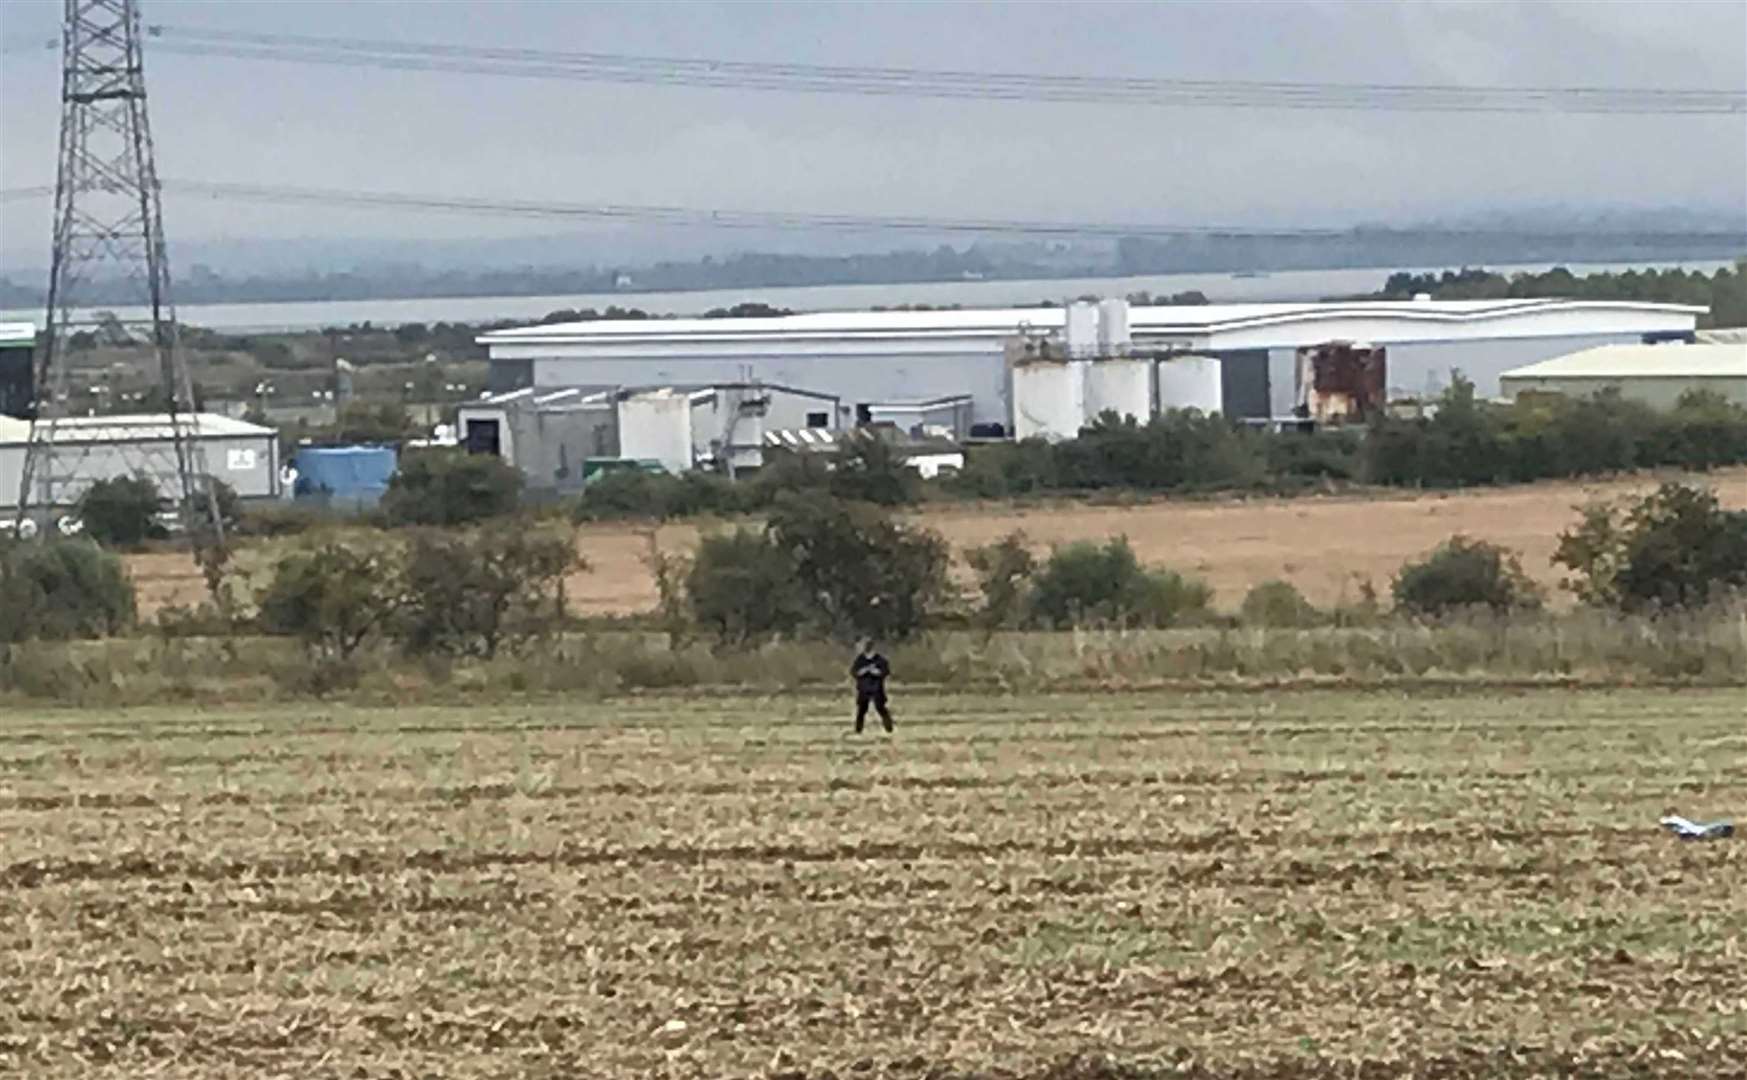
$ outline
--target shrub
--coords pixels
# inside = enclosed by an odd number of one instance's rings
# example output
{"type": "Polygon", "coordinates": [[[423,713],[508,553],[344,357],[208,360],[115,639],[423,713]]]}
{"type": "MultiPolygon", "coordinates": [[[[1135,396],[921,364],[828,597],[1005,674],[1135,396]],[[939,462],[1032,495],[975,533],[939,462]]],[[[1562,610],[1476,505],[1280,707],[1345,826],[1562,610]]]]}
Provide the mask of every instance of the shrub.
{"type": "Polygon", "coordinates": [[[1149,570],[1141,565],[1124,537],[1099,545],[1084,541],[1056,549],[1034,576],[1029,605],[1029,622],[1037,626],[1058,628],[1092,624],[1108,624],[1126,627],[1163,627],[1205,612],[1211,600],[1212,590],[1203,583],[1166,570],[1149,570]]]}
{"type": "Polygon", "coordinates": [[[531,528],[521,522],[503,522],[466,532],[421,532],[413,537],[407,550],[403,576],[405,594],[395,629],[409,653],[491,658],[507,645],[513,647],[560,627],[565,613],[563,578],[578,562],[573,539],[567,529],[531,528]]]}
{"type": "Polygon", "coordinates": [[[1036,560],[1026,544],[1024,534],[1015,532],[994,544],[972,549],[966,553],[966,560],[976,576],[982,603],[978,616],[983,626],[993,629],[1018,627],[1024,620],[1029,580],[1036,569],[1036,560]]]}
{"type": "Polygon", "coordinates": [[[1118,487],[1153,491],[1252,487],[1267,479],[1266,451],[1259,435],[1240,429],[1221,416],[1203,414],[1195,410],[1171,410],[1144,424],[1107,412],[1081,431],[1078,438],[1054,446],[1058,482],[1064,487],[1090,489],[1118,487]]]}
{"type": "Polygon", "coordinates": [[[839,499],[889,506],[910,505],[918,500],[921,487],[920,476],[906,465],[903,455],[888,442],[874,434],[857,432],[845,439],[834,471],[829,476],[829,490],[839,499]]]}
{"type": "Polygon", "coordinates": [[[137,546],[148,539],[162,537],[165,533],[157,518],[166,505],[156,483],[148,477],[141,475],[99,480],[90,485],[78,503],[77,514],[83,526],[84,534],[104,545],[127,547],[137,546]]]}
{"type": "Polygon", "coordinates": [[[1564,584],[1587,603],[1629,610],[1689,607],[1705,604],[1717,595],[1747,587],[1747,511],[1723,510],[1713,492],[1678,484],[1665,484],[1652,494],[1616,507],[1604,504],[1583,508],[1578,525],[1561,534],[1553,560],[1574,573],[1564,584]]]}
{"type": "Polygon", "coordinates": [[[817,612],[798,580],[793,557],[766,532],[745,529],[703,537],[685,579],[686,604],[695,622],[723,644],[745,645],[774,637],[794,635],[811,626],[817,612]]]}
{"type": "Polygon", "coordinates": [[[447,450],[422,452],[405,457],[391,480],[380,504],[383,515],[390,524],[452,526],[469,524],[513,512],[518,504],[524,480],[518,470],[495,456],[447,450]]]}
{"type": "Polygon", "coordinates": [[[1399,607],[1414,614],[1436,616],[1467,608],[1486,607],[1498,612],[1539,607],[1540,591],[1525,575],[1516,556],[1505,548],[1457,535],[1435,549],[1422,560],[1405,563],[1393,584],[1394,600],[1399,607]]]}
{"type": "Polygon", "coordinates": [[[971,448],[967,453],[965,466],[959,473],[940,482],[945,491],[964,497],[990,499],[998,499],[1035,494],[1061,487],[1054,447],[1039,438],[1010,443],[998,443],[971,448]]]}
{"type": "Polygon", "coordinates": [[[358,540],[329,539],[316,546],[285,555],[274,565],[270,582],[258,601],[260,625],[267,631],[297,637],[318,659],[328,662],[345,662],[370,639],[383,633],[401,604],[401,573],[398,551],[386,545],[358,540]]]}
{"type": "Polygon", "coordinates": [[[1363,440],[1357,432],[1350,430],[1324,430],[1310,433],[1287,431],[1265,437],[1267,468],[1273,483],[1281,487],[1299,487],[1309,482],[1360,479],[1364,473],[1363,440]]]}
{"type": "MultiPolygon", "coordinates": [[[[221,525],[227,534],[237,529],[241,522],[243,514],[241,499],[234,487],[222,480],[209,477],[208,481],[212,486],[213,500],[221,525]]],[[[206,514],[206,506],[196,505],[196,519],[204,519],[206,514]]]]}
{"type": "Polygon", "coordinates": [[[15,642],[37,639],[93,638],[117,634],[132,625],[136,612],[135,590],[119,557],[88,540],[55,539],[38,543],[9,542],[0,546],[0,641],[15,642]]]}
{"type": "Polygon", "coordinates": [[[1587,398],[1552,394],[1529,394],[1506,406],[1476,400],[1472,384],[1458,378],[1438,400],[1436,413],[1430,420],[1407,420],[1380,416],[1372,425],[1365,448],[1366,477],[1375,483],[1443,488],[1601,474],[1661,466],[1704,468],[1747,462],[1747,410],[1705,393],[1687,395],[1673,410],[1659,411],[1609,390],[1587,398]]]}
{"type": "Polygon", "coordinates": [[[815,606],[813,624],[820,631],[843,639],[865,634],[888,640],[900,640],[923,630],[948,594],[949,549],[938,534],[897,524],[874,506],[839,502],[829,498],[786,496],[778,501],[768,523],[769,538],[792,559],[796,581],[815,606]]]}
{"type": "Polygon", "coordinates": [[[1322,621],[1322,616],[1297,588],[1288,582],[1275,580],[1258,584],[1247,593],[1240,608],[1240,617],[1245,624],[1273,628],[1305,628],[1317,625],[1322,621]]]}
{"type": "Polygon", "coordinates": [[[235,531],[242,535],[265,537],[299,536],[320,529],[330,529],[340,525],[347,519],[340,512],[321,506],[302,503],[280,502],[259,504],[241,508],[235,531]]]}
{"type": "Polygon", "coordinates": [[[750,490],[716,474],[692,472],[677,476],[666,473],[627,469],[607,473],[590,480],[573,506],[572,517],[578,522],[625,519],[647,519],[660,520],[709,514],[729,515],[745,511],[754,505],[750,490]]]}

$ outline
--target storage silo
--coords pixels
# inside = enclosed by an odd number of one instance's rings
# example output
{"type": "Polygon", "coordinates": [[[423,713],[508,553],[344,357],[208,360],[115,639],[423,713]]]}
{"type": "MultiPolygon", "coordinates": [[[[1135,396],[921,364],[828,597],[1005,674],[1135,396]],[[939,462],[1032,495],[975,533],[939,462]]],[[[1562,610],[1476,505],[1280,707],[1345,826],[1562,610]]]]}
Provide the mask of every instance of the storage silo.
{"type": "Polygon", "coordinates": [[[1085,419],[1088,423],[1107,411],[1144,422],[1151,418],[1153,398],[1152,372],[1153,362],[1148,358],[1111,356],[1093,360],[1087,364],[1085,376],[1085,419]]]}
{"type": "Polygon", "coordinates": [[[1170,410],[1195,409],[1207,414],[1223,412],[1223,397],[1221,361],[1215,357],[1192,356],[1175,356],[1158,362],[1156,375],[1158,411],[1162,413],[1170,410]]]}
{"type": "Polygon", "coordinates": [[[1098,305],[1098,342],[1100,352],[1106,356],[1129,350],[1132,344],[1129,316],[1129,306],[1126,300],[1113,298],[1100,301],[1098,305]]]}
{"type": "Polygon", "coordinates": [[[1097,305],[1086,301],[1076,301],[1065,308],[1062,342],[1068,354],[1074,357],[1091,356],[1099,351],[1100,337],[1100,313],[1097,305]]]}
{"type": "Polygon", "coordinates": [[[1009,378],[1013,436],[1017,439],[1040,438],[1052,441],[1076,437],[1085,420],[1085,362],[1045,355],[1017,357],[1010,361],[1009,378]]]}

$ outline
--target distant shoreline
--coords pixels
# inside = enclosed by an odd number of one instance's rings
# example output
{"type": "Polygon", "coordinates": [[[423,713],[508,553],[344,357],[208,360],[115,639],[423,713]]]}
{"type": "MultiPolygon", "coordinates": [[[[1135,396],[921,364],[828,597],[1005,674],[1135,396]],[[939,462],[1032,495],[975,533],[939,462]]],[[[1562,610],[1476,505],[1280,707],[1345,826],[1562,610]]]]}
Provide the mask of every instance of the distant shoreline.
{"type": "MultiPolygon", "coordinates": [[[[177,316],[183,324],[236,333],[292,333],[365,323],[385,328],[412,322],[484,323],[533,321],[559,309],[635,308],[661,315],[691,315],[749,300],[800,311],[857,310],[905,305],[1002,307],[1068,300],[1084,294],[1125,295],[1141,291],[1161,295],[1198,290],[1212,302],[1303,302],[1375,292],[1392,273],[1460,269],[1455,265],[1421,264],[1337,269],[1271,271],[1252,277],[1225,270],[1175,274],[967,280],[588,293],[457,295],[329,301],[275,301],[180,305],[177,316]]],[[[1654,268],[1706,272],[1734,264],[1731,258],[1506,264],[1493,262],[1468,263],[1501,273],[1538,272],[1562,265],[1577,273],[1654,268]]],[[[0,310],[0,321],[43,323],[41,309],[0,310]]],[[[139,314],[137,308],[107,308],[126,318],[139,314]]]]}

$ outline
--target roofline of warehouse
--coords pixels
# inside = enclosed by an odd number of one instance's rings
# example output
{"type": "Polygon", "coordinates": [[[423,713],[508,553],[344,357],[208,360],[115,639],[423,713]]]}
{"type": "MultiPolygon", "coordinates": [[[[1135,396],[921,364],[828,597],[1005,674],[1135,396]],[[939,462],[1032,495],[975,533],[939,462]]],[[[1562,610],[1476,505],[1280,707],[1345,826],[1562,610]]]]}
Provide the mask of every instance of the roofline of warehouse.
{"type": "MultiPolygon", "coordinates": [[[[551,345],[778,339],[786,341],[947,337],[1009,337],[1026,329],[1055,330],[1066,322],[1063,308],[1021,308],[918,312],[833,312],[750,319],[603,320],[508,329],[481,334],[474,340],[484,346],[551,345]]],[[[1547,298],[1488,301],[1378,301],[1289,304],[1228,304],[1130,308],[1129,325],[1132,336],[1206,335],[1287,324],[1370,317],[1439,324],[1472,324],[1538,313],[1599,311],[1698,316],[1710,310],[1704,306],[1647,302],[1547,298]]]]}

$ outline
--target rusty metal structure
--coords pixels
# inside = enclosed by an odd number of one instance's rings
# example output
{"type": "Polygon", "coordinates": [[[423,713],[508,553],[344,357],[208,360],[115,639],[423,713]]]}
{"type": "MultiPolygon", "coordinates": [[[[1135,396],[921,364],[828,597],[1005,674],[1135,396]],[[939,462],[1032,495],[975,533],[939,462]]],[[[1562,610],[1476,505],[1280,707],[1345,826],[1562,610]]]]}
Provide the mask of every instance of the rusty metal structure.
{"type": "Polygon", "coordinates": [[[1333,342],[1301,349],[1297,352],[1297,414],[1323,427],[1362,423],[1387,404],[1387,368],[1386,351],[1383,347],[1360,345],[1349,342],[1333,342]]]}
{"type": "Polygon", "coordinates": [[[78,474],[77,456],[55,453],[57,427],[67,411],[67,356],[74,333],[89,328],[112,340],[143,344],[154,351],[159,379],[157,410],[167,413],[174,461],[139,461],[137,470],[177,496],[182,524],[215,596],[223,563],[224,537],[216,496],[201,448],[192,379],[177,345],[177,331],[143,68],[142,26],[136,0],[65,0],[62,34],[62,105],[50,275],[44,329],[37,358],[30,438],[22,470],[15,529],[23,532],[34,507],[40,517],[77,497],[91,480],[78,474]],[[95,316],[84,301],[88,287],[118,281],[131,283],[137,296],[135,317],[95,316]]]}

